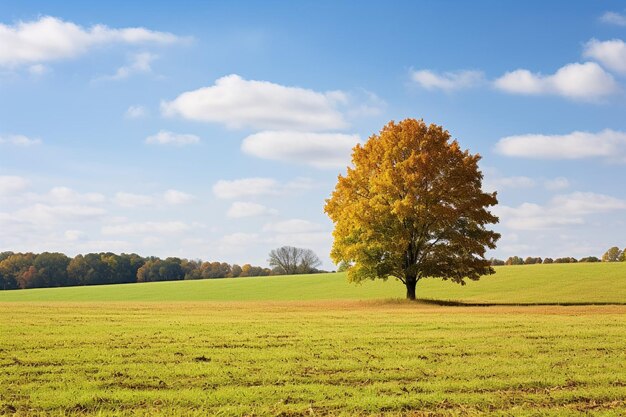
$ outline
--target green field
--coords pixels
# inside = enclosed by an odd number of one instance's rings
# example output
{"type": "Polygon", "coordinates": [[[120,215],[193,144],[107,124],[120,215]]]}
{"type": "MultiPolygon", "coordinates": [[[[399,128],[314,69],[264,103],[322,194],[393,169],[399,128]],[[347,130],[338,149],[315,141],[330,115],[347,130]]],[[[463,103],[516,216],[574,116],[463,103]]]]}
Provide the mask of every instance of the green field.
{"type": "MultiPolygon", "coordinates": [[[[149,283],[83,287],[4,291],[0,291],[0,302],[5,301],[258,301],[354,299],[359,300],[404,297],[404,286],[396,280],[365,282],[359,285],[348,283],[344,274],[318,274],[302,276],[284,276],[149,283]]],[[[437,300],[451,300],[472,303],[626,303],[626,263],[589,263],[585,264],[563,264],[496,267],[496,274],[484,277],[478,281],[470,281],[464,286],[444,281],[426,279],[419,282],[417,288],[417,298],[437,300]]]]}
{"type": "Polygon", "coordinates": [[[399,300],[404,290],[398,282],[347,284],[342,274],[219,280],[0,292],[0,415],[33,416],[139,415],[182,416],[226,415],[289,416],[351,415],[368,416],[476,415],[511,416],[560,415],[626,415],[626,263],[500,267],[496,275],[463,287],[436,281],[420,282],[417,293],[424,298],[489,303],[615,303],[620,305],[528,306],[444,306],[399,300]]]}

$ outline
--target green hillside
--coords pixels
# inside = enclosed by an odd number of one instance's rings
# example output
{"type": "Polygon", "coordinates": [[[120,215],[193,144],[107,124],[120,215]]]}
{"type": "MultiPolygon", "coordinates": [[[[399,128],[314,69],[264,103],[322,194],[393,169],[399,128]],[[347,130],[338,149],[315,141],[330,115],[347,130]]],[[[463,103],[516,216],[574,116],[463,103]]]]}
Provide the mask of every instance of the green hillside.
{"type": "MultiPolygon", "coordinates": [[[[325,274],[167,282],[81,287],[0,291],[0,302],[5,301],[209,301],[320,300],[404,298],[404,286],[395,280],[366,282],[358,285],[347,282],[344,274],[325,274]]],[[[568,264],[509,266],[496,268],[496,274],[463,286],[439,280],[426,279],[417,284],[418,298],[427,299],[493,303],[626,303],[626,263],[598,263],[594,264],[568,264]]]]}

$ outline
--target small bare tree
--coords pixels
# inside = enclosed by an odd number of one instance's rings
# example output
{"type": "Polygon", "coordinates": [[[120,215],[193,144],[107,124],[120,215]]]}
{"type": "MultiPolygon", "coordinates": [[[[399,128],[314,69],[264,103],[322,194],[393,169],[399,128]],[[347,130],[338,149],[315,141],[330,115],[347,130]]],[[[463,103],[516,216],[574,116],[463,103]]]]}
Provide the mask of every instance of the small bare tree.
{"type": "Polygon", "coordinates": [[[321,262],[317,255],[310,249],[298,248],[290,246],[284,246],[270,251],[268,261],[270,266],[279,274],[304,274],[314,272],[321,262]]]}

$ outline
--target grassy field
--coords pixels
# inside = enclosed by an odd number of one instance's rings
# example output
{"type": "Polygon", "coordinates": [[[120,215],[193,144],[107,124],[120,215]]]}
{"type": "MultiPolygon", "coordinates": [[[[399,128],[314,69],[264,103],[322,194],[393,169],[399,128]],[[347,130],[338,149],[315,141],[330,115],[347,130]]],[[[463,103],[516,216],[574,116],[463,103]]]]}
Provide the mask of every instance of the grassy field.
{"type": "MultiPolygon", "coordinates": [[[[402,284],[395,280],[365,282],[359,285],[348,283],[344,274],[316,274],[318,275],[203,280],[197,281],[151,283],[7,291],[0,291],[0,301],[203,301],[328,300],[332,299],[359,300],[390,298],[403,298],[405,290],[402,284]]],[[[438,300],[449,300],[473,303],[626,303],[626,263],[590,263],[586,264],[564,264],[496,267],[496,274],[471,282],[464,286],[439,280],[422,280],[417,287],[418,298],[438,300]]]]}
{"type": "Polygon", "coordinates": [[[402,296],[402,286],[396,282],[370,283],[357,287],[345,283],[341,274],[126,285],[118,286],[0,292],[0,307],[0,415],[41,416],[207,416],[289,416],[356,415],[361,416],[492,415],[531,416],[626,415],[626,264],[505,267],[494,276],[461,287],[435,281],[421,283],[421,295],[429,298],[502,303],[533,302],[622,303],[618,305],[460,307],[408,302],[392,298],[402,296]]]}
{"type": "Polygon", "coordinates": [[[401,302],[273,302],[240,304],[226,303],[25,303],[0,305],[0,413],[22,415],[160,415],[165,416],[246,415],[448,415],[579,415],[586,412],[602,415],[625,415],[626,407],[626,306],[496,307],[447,307],[401,302]]]}

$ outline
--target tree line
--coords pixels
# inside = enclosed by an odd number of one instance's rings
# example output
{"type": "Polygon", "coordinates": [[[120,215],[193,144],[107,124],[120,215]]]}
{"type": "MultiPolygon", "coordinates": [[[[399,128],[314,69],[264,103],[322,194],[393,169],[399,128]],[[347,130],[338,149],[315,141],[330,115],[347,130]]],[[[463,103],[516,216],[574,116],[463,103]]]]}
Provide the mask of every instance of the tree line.
{"type": "Polygon", "coordinates": [[[16,289],[111,284],[215,278],[227,278],[265,276],[275,274],[271,269],[248,264],[240,265],[221,262],[207,262],[170,257],[163,259],[156,257],[142,257],[136,254],[91,253],[71,258],[62,253],[24,253],[2,252],[0,256],[0,290],[16,289]]]}
{"type": "Polygon", "coordinates": [[[609,249],[599,258],[595,256],[589,256],[578,259],[573,257],[549,258],[542,259],[541,257],[526,257],[525,259],[518,256],[511,256],[506,261],[501,259],[491,258],[490,261],[492,266],[515,265],[546,264],[559,263],[571,263],[608,262],[626,262],[626,247],[622,250],[616,246],[609,249]]]}

